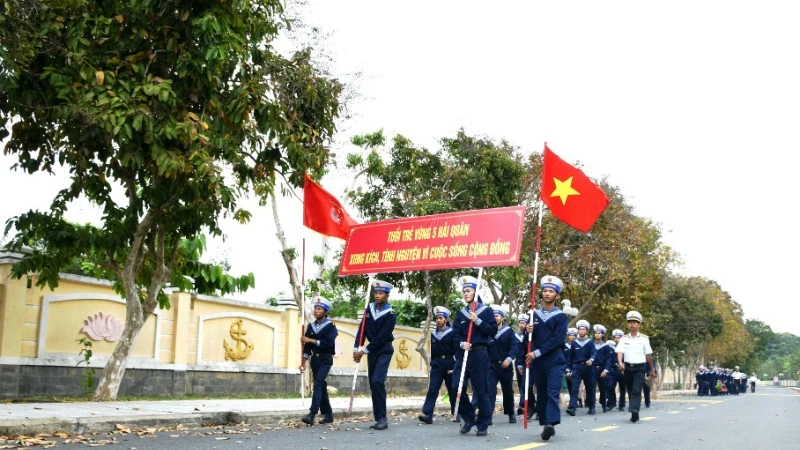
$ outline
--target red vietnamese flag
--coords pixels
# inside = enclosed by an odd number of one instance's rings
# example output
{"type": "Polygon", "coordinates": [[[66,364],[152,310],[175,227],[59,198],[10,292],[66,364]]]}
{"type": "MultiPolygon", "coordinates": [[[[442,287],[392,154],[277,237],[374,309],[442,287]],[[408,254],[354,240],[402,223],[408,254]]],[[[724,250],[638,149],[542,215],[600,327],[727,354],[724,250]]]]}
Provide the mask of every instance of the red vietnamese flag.
{"type": "Polygon", "coordinates": [[[346,240],[348,235],[349,230],[352,225],[359,223],[349,216],[340,203],[336,198],[313,181],[306,172],[304,175],[304,201],[303,224],[307,227],[324,235],[335,237],[346,240]]]}
{"type": "Polygon", "coordinates": [[[564,161],[549,149],[545,143],[544,152],[541,197],[542,201],[547,205],[553,215],[567,224],[585,233],[589,231],[600,215],[609,203],[609,200],[603,191],[595,184],[579,169],[564,161]]]}

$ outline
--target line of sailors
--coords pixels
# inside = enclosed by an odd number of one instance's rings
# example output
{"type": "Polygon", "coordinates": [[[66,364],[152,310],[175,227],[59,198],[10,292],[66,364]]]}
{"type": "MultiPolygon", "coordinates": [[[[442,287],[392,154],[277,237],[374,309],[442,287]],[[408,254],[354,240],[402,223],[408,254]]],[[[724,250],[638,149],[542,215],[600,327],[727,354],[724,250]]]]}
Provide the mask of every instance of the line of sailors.
{"type": "MultiPolygon", "coordinates": [[[[574,328],[569,328],[563,351],[566,362],[566,385],[571,398],[566,413],[574,416],[578,407],[587,407],[589,416],[596,414],[595,393],[599,392],[600,407],[604,413],[618,407],[618,411],[625,411],[626,395],[623,373],[617,364],[616,345],[624,334],[620,329],[613,329],[610,340],[604,341],[607,331],[603,325],[597,324],[592,327],[594,339],[589,338],[590,323],[585,320],[579,320],[574,328]],[[585,399],[579,394],[581,381],[585,388],[585,399]]],[[[526,329],[529,319],[527,315],[520,316],[516,333],[504,323],[506,312],[498,307],[492,307],[497,331],[489,341],[487,347],[490,365],[485,378],[490,410],[493,416],[497,393],[495,387],[500,383],[503,400],[503,414],[508,416],[509,423],[517,423],[516,415],[522,415],[525,398],[525,379],[526,329]],[[513,389],[514,370],[520,396],[515,410],[513,389]]],[[[453,373],[455,366],[455,356],[459,348],[449,323],[451,312],[443,306],[436,306],[434,310],[437,329],[431,333],[431,362],[429,387],[419,420],[428,424],[432,424],[435,405],[442,383],[446,386],[450,403],[451,414],[455,414],[456,386],[453,382],[453,373]]],[[[528,413],[529,419],[536,417],[536,400],[533,388],[534,382],[529,381],[527,394],[529,398],[528,413]]],[[[650,387],[644,384],[643,389],[645,407],[650,407],[650,387]]],[[[474,408],[479,409],[478,396],[473,396],[471,404],[474,408]]],[[[491,415],[488,424],[492,425],[491,415]]],[[[649,375],[646,367],[645,376],[649,375]]]]}
{"type": "Polygon", "coordinates": [[[737,395],[746,393],[749,382],[751,389],[753,393],[758,380],[754,372],[749,379],[746,374],[740,371],[739,365],[733,369],[716,367],[712,369],[707,368],[701,364],[695,375],[698,396],[737,395]]]}

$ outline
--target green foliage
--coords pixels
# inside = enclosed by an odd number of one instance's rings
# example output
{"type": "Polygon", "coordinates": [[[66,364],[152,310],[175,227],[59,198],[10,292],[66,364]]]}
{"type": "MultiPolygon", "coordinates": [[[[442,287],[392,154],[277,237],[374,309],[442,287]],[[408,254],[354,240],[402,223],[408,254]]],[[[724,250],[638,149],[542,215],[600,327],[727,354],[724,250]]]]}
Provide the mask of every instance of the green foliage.
{"type": "MultiPolygon", "coordinates": [[[[252,214],[238,206],[239,198],[251,191],[263,200],[272,192],[277,175],[299,188],[305,171],[315,176],[324,171],[329,159],[328,145],[339,113],[340,83],[322,76],[311,62],[310,48],[286,57],[271,45],[287,25],[281,1],[132,0],[123,2],[72,1],[6,2],[0,20],[0,140],[5,142],[4,152],[17,156],[16,169],[29,173],[52,172],[59,165],[69,169],[70,181],[54,198],[48,211],[27,211],[9,221],[5,230],[16,229],[8,248],[18,251],[33,248],[13,270],[14,277],[38,272],[37,285],[56,286],[59,272],[77,259],[92,261],[121,282],[125,297],[140,300],[127,303],[136,322],[166,300],[161,288],[168,282],[186,287],[185,275],[193,277],[197,289],[227,291],[253,286],[253,278],[227,279],[215,265],[201,265],[182,255],[194,251],[183,242],[205,233],[221,235],[220,220],[229,216],[245,224],[252,214]],[[72,202],[83,198],[103,211],[102,225],[70,225],[63,217],[72,202]]],[[[126,332],[138,333],[137,325],[128,322],[126,332]]]]}
{"type": "MultiPolygon", "coordinates": [[[[286,24],[279,1],[223,2],[169,1],[77,2],[14,2],[7,4],[0,31],[0,138],[8,138],[4,151],[19,157],[15,168],[29,172],[52,172],[56,164],[70,167],[70,185],[57,194],[48,212],[30,211],[8,221],[6,234],[13,226],[17,231],[9,246],[16,251],[43,241],[47,246],[33,249],[15,269],[15,275],[39,271],[38,284],[55,287],[59,271],[81,257],[98,262],[103,271],[134,275],[137,288],[148,289],[154,281],[186,284],[172,276],[181,252],[192,252],[181,243],[206,231],[214,235],[221,234],[218,219],[227,214],[245,223],[251,214],[237,207],[237,200],[247,188],[262,196],[271,191],[276,171],[299,187],[304,171],[321,172],[329,159],[326,143],[333,132],[338,109],[339,83],[317,75],[306,49],[286,59],[270,45],[286,24]],[[69,203],[81,196],[103,209],[103,226],[73,225],[62,220],[69,203]]],[[[182,274],[217,283],[222,292],[238,288],[211,266],[187,263],[182,274]]],[[[239,287],[253,283],[243,280],[239,287]]]]}
{"type": "MultiPolygon", "coordinates": [[[[441,149],[434,151],[421,148],[405,137],[398,135],[393,138],[389,148],[382,148],[385,140],[381,131],[353,138],[352,142],[363,150],[348,155],[346,167],[365,177],[365,183],[347,195],[362,217],[370,221],[382,220],[400,217],[415,217],[456,211],[508,206],[519,204],[525,172],[518,150],[505,142],[495,142],[487,138],[473,137],[460,130],[454,137],[441,139],[441,149]]],[[[381,274],[383,278],[418,298],[430,297],[433,306],[446,304],[453,290],[453,279],[460,274],[475,274],[472,269],[459,271],[451,270],[429,271],[430,283],[426,283],[425,272],[410,272],[403,274],[381,274]]],[[[363,280],[348,276],[344,282],[363,286],[363,280]]],[[[413,326],[419,326],[418,320],[413,326]]]]}
{"type": "Polygon", "coordinates": [[[84,389],[84,395],[89,395],[94,387],[94,378],[95,369],[89,366],[92,355],[92,342],[83,337],[76,341],[83,346],[82,347],[78,354],[83,357],[83,360],[78,362],[77,365],[85,364],[86,366],[81,378],[82,378],[82,385],[84,389]]]}
{"type": "Polygon", "coordinates": [[[723,330],[723,320],[721,315],[715,311],[712,299],[716,286],[704,279],[696,277],[692,278],[665,276],[663,283],[663,294],[657,298],[650,309],[648,328],[650,332],[651,343],[660,350],[668,350],[674,357],[681,351],[720,335],[723,330]]]}

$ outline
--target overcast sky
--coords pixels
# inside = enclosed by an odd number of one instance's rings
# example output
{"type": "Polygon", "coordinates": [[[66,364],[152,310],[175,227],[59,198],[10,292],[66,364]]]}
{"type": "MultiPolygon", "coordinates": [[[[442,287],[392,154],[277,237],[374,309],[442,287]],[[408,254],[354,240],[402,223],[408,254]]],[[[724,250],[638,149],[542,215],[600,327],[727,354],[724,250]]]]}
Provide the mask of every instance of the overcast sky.
{"type": "MultiPolygon", "coordinates": [[[[468,133],[506,139],[526,152],[541,152],[544,141],[564,160],[582,163],[589,177],[607,177],[635,207],[636,214],[663,224],[664,242],[680,253],[685,263],[682,273],[715,279],[745,310],[745,318],[763,320],[775,330],[800,334],[800,307],[790,283],[797,278],[799,244],[791,231],[800,138],[800,67],[797,63],[798,8],[793,1],[660,2],[394,1],[311,0],[310,21],[332,34],[325,44],[341,72],[364,71],[359,90],[362,99],[352,106],[356,117],[345,125],[338,140],[345,143],[350,135],[382,129],[390,136],[398,132],[425,146],[436,148],[436,141],[464,127],[468,133]]],[[[288,289],[288,278],[279,256],[270,209],[261,208],[247,227],[230,224],[228,241],[213,244],[213,253],[227,255],[235,273],[255,271],[258,288],[243,297],[255,301],[288,289]]],[[[32,206],[46,207],[58,181],[4,172],[12,160],[2,156],[0,215],[2,220],[32,206]],[[31,195],[32,189],[43,189],[48,195],[31,195]]],[[[279,204],[289,240],[298,244],[307,235],[308,257],[319,250],[321,239],[312,232],[303,232],[300,201],[284,197],[279,204]]],[[[343,170],[319,182],[339,196],[352,180],[343,170]]],[[[76,215],[87,217],[92,214],[76,206],[76,215]]],[[[341,155],[354,149],[342,146],[336,150],[341,155]]],[[[315,273],[307,266],[306,278],[315,273]]]]}

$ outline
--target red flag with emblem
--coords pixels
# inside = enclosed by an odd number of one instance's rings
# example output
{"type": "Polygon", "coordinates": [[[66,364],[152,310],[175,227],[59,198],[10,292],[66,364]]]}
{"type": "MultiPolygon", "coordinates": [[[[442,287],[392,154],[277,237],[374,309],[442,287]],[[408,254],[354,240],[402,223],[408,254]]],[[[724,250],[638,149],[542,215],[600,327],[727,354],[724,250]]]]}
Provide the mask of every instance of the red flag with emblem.
{"type": "Polygon", "coordinates": [[[337,198],[332,195],[321,187],[306,174],[304,175],[304,201],[303,224],[307,227],[324,235],[335,237],[346,240],[348,235],[349,229],[352,225],[358,224],[358,222],[348,215],[337,198]]]}
{"type": "Polygon", "coordinates": [[[609,199],[599,186],[594,183],[579,169],[564,161],[548,148],[545,143],[543,165],[541,199],[555,217],[569,225],[585,233],[589,231],[609,203],[609,199]]]}

